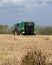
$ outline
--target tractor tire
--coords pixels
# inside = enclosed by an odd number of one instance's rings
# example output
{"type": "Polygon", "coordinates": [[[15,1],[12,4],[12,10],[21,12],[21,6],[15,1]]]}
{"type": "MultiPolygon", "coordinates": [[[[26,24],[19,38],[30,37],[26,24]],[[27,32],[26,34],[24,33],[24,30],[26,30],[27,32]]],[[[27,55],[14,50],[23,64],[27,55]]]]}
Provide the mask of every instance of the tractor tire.
{"type": "Polygon", "coordinates": [[[20,35],[20,32],[18,32],[17,35],[20,35]]]}
{"type": "Polygon", "coordinates": [[[15,31],[13,33],[15,36],[15,31]]]}

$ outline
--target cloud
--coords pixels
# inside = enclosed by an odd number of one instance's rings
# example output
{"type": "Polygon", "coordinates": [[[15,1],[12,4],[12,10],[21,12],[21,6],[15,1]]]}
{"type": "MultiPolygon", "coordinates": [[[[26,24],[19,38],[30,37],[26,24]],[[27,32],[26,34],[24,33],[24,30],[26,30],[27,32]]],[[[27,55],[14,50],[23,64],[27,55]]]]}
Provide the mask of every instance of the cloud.
{"type": "Polygon", "coordinates": [[[0,5],[7,5],[5,4],[9,5],[7,4],[11,5],[16,4],[14,5],[18,4],[17,5],[24,2],[23,0],[0,0],[0,5]]]}
{"type": "MultiPolygon", "coordinates": [[[[38,24],[50,24],[52,20],[51,16],[52,17],[52,8],[51,7],[52,7],[52,5],[50,6],[49,5],[52,4],[52,0],[0,0],[0,17],[2,18],[0,19],[0,23],[3,23],[4,22],[4,25],[6,23],[10,24],[10,25],[16,22],[15,21],[21,21],[24,20],[24,21],[29,21],[30,20],[30,21],[32,20],[38,23],[38,24]],[[2,8],[1,6],[3,6],[2,8]],[[11,6],[11,5],[13,5],[11,6]],[[11,22],[13,22],[11,23],[11,22]],[[48,6],[47,5],[48,5],[48,6]],[[10,23],[9,23],[10,22],[10,23]],[[48,22],[49,22],[49,23],[48,22]]],[[[51,25],[52,25],[52,24],[51,25]]]]}
{"type": "Polygon", "coordinates": [[[50,4],[52,1],[50,0],[0,0],[0,6],[13,5],[18,5],[16,6],[21,5],[19,6],[23,5],[28,8],[30,8],[32,6],[39,6],[37,7],[42,6],[44,6],[50,4]]]}

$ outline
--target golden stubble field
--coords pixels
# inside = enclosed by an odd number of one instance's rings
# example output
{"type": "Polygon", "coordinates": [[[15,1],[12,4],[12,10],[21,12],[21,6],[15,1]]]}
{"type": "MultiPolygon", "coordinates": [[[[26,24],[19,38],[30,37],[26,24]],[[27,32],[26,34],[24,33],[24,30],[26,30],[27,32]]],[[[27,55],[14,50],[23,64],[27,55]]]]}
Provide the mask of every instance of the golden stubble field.
{"type": "Polygon", "coordinates": [[[20,36],[15,35],[17,36],[11,35],[0,35],[0,65],[11,65],[12,62],[12,65],[17,65],[18,62],[18,65],[19,65],[21,59],[24,55],[28,49],[29,48],[33,47],[32,48],[36,47],[41,49],[42,50],[46,51],[49,57],[49,61],[52,62],[52,36],[51,35],[49,36],[47,35],[43,36],[45,35],[40,35],[28,36],[24,36],[20,35],[20,36]]]}

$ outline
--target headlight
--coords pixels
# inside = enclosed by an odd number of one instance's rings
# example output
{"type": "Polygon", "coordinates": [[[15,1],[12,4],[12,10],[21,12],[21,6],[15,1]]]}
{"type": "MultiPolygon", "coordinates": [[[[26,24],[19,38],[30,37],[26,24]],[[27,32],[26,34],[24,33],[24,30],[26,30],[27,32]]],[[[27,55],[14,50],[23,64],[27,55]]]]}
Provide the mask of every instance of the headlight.
{"type": "Polygon", "coordinates": [[[36,31],[33,32],[36,33],[36,31]]]}
{"type": "Polygon", "coordinates": [[[26,33],[24,31],[21,33],[26,33]]]}

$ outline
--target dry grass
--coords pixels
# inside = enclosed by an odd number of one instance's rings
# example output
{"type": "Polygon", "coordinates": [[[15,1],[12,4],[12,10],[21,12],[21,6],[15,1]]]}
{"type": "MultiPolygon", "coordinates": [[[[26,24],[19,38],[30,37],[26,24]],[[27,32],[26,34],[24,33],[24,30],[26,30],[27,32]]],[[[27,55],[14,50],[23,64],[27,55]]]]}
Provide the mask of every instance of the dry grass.
{"type": "Polygon", "coordinates": [[[46,65],[46,55],[44,51],[39,49],[35,47],[34,48],[30,47],[32,48],[29,48],[25,51],[27,52],[22,54],[24,55],[21,57],[20,56],[21,60],[19,61],[17,60],[19,60],[16,53],[16,55],[14,54],[12,54],[10,53],[11,54],[7,53],[10,55],[7,55],[6,51],[5,54],[6,52],[5,57],[1,65],[46,65]],[[42,51],[43,51],[43,52],[42,53],[42,51]]]}
{"type": "Polygon", "coordinates": [[[9,57],[8,57],[3,61],[1,65],[18,65],[18,61],[17,57],[12,56],[14,57],[11,56],[9,57]]]}
{"type": "Polygon", "coordinates": [[[22,58],[21,61],[21,65],[46,65],[46,56],[45,51],[43,54],[42,51],[40,49],[34,48],[35,49],[30,48],[27,52],[22,58]]]}
{"type": "Polygon", "coordinates": [[[21,65],[19,64],[24,65],[30,65],[28,64],[35,65],[39,65],[37,64],[42,65],[40,64],[45,65],[47,61],[51,63],[48,64],[52,63],[52,36],[45,36],[47,35],[43,36],[37,35],[39,36],[35,35],[37,36],[20,36],[6,35],[0,35],[0,65],[21,65]],[[49,58],[48,60],[46,59],[49,58]],[[44,53],[45,52],[47,53],[44,53]],[[46,56],[47,55],[49,56],[46,56]]]}

